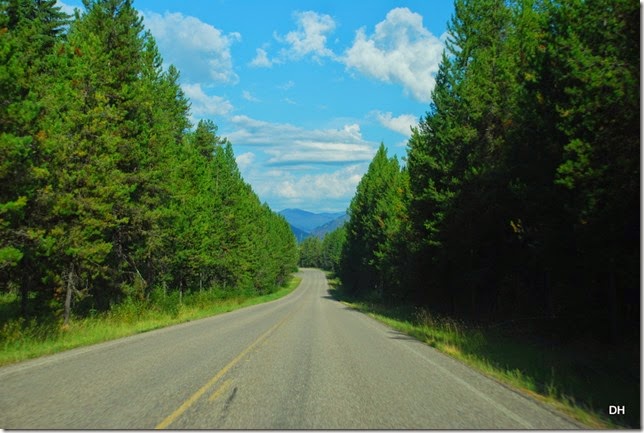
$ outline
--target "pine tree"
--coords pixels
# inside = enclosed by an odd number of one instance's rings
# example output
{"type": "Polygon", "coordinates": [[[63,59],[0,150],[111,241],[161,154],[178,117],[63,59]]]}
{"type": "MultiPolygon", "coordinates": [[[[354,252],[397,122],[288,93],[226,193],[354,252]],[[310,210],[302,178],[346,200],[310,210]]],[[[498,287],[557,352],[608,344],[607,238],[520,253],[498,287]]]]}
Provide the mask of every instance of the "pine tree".
{"type": "Polygon", "coordinates": [[[410,211],[415,241],[411,246],[420,301],[458,314],[487,314],[490,318],[517,315],[554,317],[584,314],[588,317],[609,317],[613,336],[625,325],[621,317],[634,317],[638,269],[634,264],[638,257],[639,124],[636,120],[638,109],[637,7],[628,1],[576,2],[468,0],[456,2],[446,49],[440,66],[430,108],[409,141],[408,164],[412,196],[410,211]]]}
{"type": "Polygon", "coordinates": [[[77,13],[65,34],[66,17],[53,0],[0,0],[0,87],[4,93],[0,106],[0,264],[2,289],[20,289],[26,314],[26,300],[37,294],[36,304],[62,314],[65,322],[84,308],[106,309],[124,299],[144,304],[154,288],[185,291],[219,288],[229,292],[267,293],[286,281],[298,261],[294,238],[286,221],[272,212],[242,179],[236,164],[231,143],[218,136],[214,121],[203,121],[190,133],[189,104],[179,85],[179,73],[172,65],[165,72],[156,44],[129,0],[84,0],[85,13],[77,13]]]}
{"type": "Polygon", "coordinates": [[[136,103],[131,105],[131,109],[136,111],[137,123],[140,129],[137,140],[147,149],[142,153],[137,172],[138,198],[141,204],[141,231],[144,238],[132,255],[148,287],[160,284],[167,284],[172,280],[171,261],[175,254],[175,243],[173,236],[173,218],[172,203],[174,192],[172,182],[168,182],[168,175],[181,159],[184,137],[190,125],[188,118],[189,105],[178,83],[179,72],[171,65],[166,73],[161,68],[162,61],[153,38],[148,33],[144,36],[143,69],[142,78],[135,83],[135,93],[136,103]]]}
{"type": "Polygon", "coordinates": [[[510,236],[509,223],[512,214],[507,161],[514,145],[507,138],[515,121],[517,101],[521,90],[516,74],[518,55],[513,45],[513,15],[509,3],[495,0],[456,1],[454,16],[448,26],[450,34],[439,70],[430,109],[409,141],[409,167],[413,197],[411,206],[415,230],[420,240],[415,247],[415,267],[421,271],[417,282],[428,286],[420,297],[441,304],[449,310],[497,310],[496,279],[509,256],[503,247],[510,236]]]}
{"type": "Polygon", "coordinates": [[[321,267],[332,272],[337,274],[340,270],[342,249],[343,249],[346,242],[346,230],[345,225],[343,225],[325,235],[322,242],[322,255],[323,255],[321,267]]]}
{"type": "Polygon", "coordinates": [[[134,293],[141,298],[147,284],[141,272],[136,252],[145,244],[145,228],[151,225],[142,198],[146,164],[150,150],[144,139],[145,124],[142,120],[138,84],[144,68],[143,57],[145,43],[141,21],[129,0],[84,1],[87,12],[72,22],[67,44],[59,49],[61,65],[66,74],[52,92],[54,107],[50,121],[51,169],[59,174],[46,195],[52,209],[48,223],[48,236],[53,247],[51,254],[50,278],[59,293],[65,293],[65,319],[69,319],[71,296],[83,289],[99,307],[104,308],[122,293],[134,293]]]}
{"type": "Polygon", "coordinates": [[[3,96],[0,106],[0,276],[6,288],[20,287],[22,314],[27,315],[29,293],[38,291],[38,276],[43,268],[36,256],[42,245],[42,229],[40,217],[47,212],[38,204],[38,193],[52,175],[46,168],[46,151],[42,143],[48,134],[43,128],[43,118],[46,112],[43,100],[48,91],[47,85],[52,79],[54,48],[64,37],[63,29],[68,19],[54,0],[31,1],[27,0],[0,1],[0,92],[3,96]]]}
{"type": "Polygon", "coordinates": [[[350,289],[357,293],[373,292],[378,296],[389,296],[401,289],[400,277],[403,273],[400,250],[402,244],[399,240],[406,220],[408,183],[406,175],[401,170],[396,157],[388,158],[386,149],[382,143],[368,169],[358,185],[356,193],[350,204],[349,213],[350,218],[346,226],[346,243],[342,253],[341,268],[342,279],[350,289]]]}
{"type": "Polygon", "coordinates": [[[308,236],[300,245],[299,264],[303,267],[313,267],[318,268],[322,267],[322,241],[316,236],[308,236]]]}
{"type": "MultiPolygon", "coordinates": [[[[559,116],[558,127],[565,137],[562,161],[557,170],[556,182],[571,193],[566,209],[571,217],[571,237],[576,247],[572,261],[577,269],[574,279],[594,289],[577,292],[573,299],[578,303],[581,297],[583,305],[604,319],[613,340],[625,328],[625,319],[634,320],[638,313],[639,283],[640,183],[639,54],[639,7],[635,2],[615,0],[610,2],[580,1],[554,3],[552,10],[553,39],[548,51],[557,74],[553,78],[555,87],[562,92],[554,102],[559,116]]],[[[567,304],[566,308],[576,310],[576,304],[567,304]]]]}

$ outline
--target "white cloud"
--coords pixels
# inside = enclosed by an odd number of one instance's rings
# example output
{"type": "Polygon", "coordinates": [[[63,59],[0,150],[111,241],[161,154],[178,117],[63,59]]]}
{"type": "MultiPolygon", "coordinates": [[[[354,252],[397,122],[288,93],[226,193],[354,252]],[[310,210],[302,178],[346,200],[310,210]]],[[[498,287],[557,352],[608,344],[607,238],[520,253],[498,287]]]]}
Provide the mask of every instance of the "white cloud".
{"type": "Polygon", "coordinates": [[[255,154],[251,152],[246,152],[236,157],[236,162],[240,170],[244,170],[250,166],[253,162],[255,159],[255,154]]]}
{"type": "MultiPolygon", "coordinates": [[[[357,185],[376,151],[376,144],[364,141],[359,124],[350,123],[338,128],[309,130],[289,124],[272,123],[258,120],[245,116],[232,116],[230,120],[235,132],[225,134],[235,146],[245,147],[252,146],[254,155],[252,163],[244,167],[244,178],[251,184],[258,195],[275,209],[295,207],[316,211],[329,210],[336,211],[346,209],[347,204],[353,196],[357,185]]],[[[248,161],[250,157],[243,156],[242,162],[248,161]]]]}
{"type": "Polygon", "coordinates": [[[190,99],[191,105],[191,112],[194,117],[199,118],[204,118],[228,114],[232,111],[233,107],[231,103],[223,97],[217,96],[211,96],[206,94],[199,83],[194,84],[184,84],[181,86],[186,96],[190,99]]]}
{"type": "Polygon", "coordinates": [[[415,115],[405,114],[395,117],[389,112],[384,113],[379,111],[374,111],[373,113],[381,125],[391,130],[399,133],[408,137],[411,135],[411,126],[416,126],[418,123],[418,119],[415,115]]]}
{"type": "Polygon", "coordinates": [[[342,163],[365,160],[369,160],[373,155],[373,149],[368,145],[363,145],[340,143],[304,141],[296,141],[297,149],[285,151],[282,149],[270,149],[265,152],[271,156],[268,162],[270,164],[298,164],[310,162],[325,163],[342,163]]]}
{"type": "Polygon", "coordinates": [[[145,26],[149,29],[155,38],[166,62],[173,64],[179,68],[185,81],[192,82],[203,82],[236,83],[239,79],[233,69],[233,63],[230,49],[233,43],[241,40],[241,35],[236,32],[226,34],[211,25],[191,16],[184,16],[183,14],[166,12],[162,15],[154,12],[147,11],[143,13],[145,26]]]}
{"type": "Polygon", "coordinates": [[[429,102],[435,82],[434,76],[438,70],[444,45],[442,41],[423,26],[422,16],[411,11],[407,8],[395,8],[388,12],[386,19],[375,26],[375,32],[368,36],[364,28],[358,29],[352,46],[346,50],[341,60],[347,67],[382,81],[399,83],[419,101],[429,102]]]}
{"type": "Polygon", "coordinates": [[[321,172],[315,169],[307,170],[303,176],[299,176],[288,170],[255,170],[245,178],[250,180],[254,190],[276,210],[295,207],[319,212],[324,211],[345,211],[348,203],[354,195],[357,186],[368,167],[368,162],[346,166],[329,172],[321,172]]]}
{"type": "Polygon", "coordinates": [[[75,6],[71,6],[65,3],[60,0],[57,0],[56,5],[57,6],[61,8],[61,11],[69,15],[74,15],[74,9],[76,8],[75,6]]]}
{"type": "Polygon", "coordinates": [[[243,91],[242,92],[242,98],[248,101],[253,102],[259,102],[260,100],[251,94],[249,91],[245,90],[243,91]]]}
{"type": "Polygon", "coordinates": [[[319,61],[324,57],[335,58],[334,54],[330,49],[326,47],[327,35],[335,29],[336,25],[332,17],[324,14],[319,14],[313,11],[308,11],[304,12],[295,12],[294,15],[297,25],[297,29],[288,33],[283,37],[276,34],[275,37],[278,41],[288,44],[288,48],[281,51],[281,56],[297,60],[301,59],[308,55],[312,55],[315,60],[319,61]]]}
{"type": "Polygon", "coordinates": [[[272,123],[258,120],[246,116],[236,115],[230,119],[236,130],[226,135],[234,145],[245,145],[262,146],[266,154],[270,156],[267,164],[276,165],[298,165],[310,163],[323,164],[341,164],[370,161],[375,153],[375,146],[363,139],[359,124],[344,125],[341,129],[319,129],[309,130],[289,124],[272,123]]]}
{"type": "Polygon", "coordinates": [[[354,195],[356,187],[365,171],[366,167],[360,164],[348,166],[330,173],[312,174],[308,174],[298,178],[291,178],[276,182],[270,192],[277,197],[293,199],[295,198],[313,200],[327,199],[350,198],[354,195]]]}
{"type": "Polygon", "coordinates": [[[268,58],[267,51],[261,48],[256,48],[256,56],[250,63],[251,66],[256,67],[263,67],[268,68],[272,67],[274,62],[268,58]]]}

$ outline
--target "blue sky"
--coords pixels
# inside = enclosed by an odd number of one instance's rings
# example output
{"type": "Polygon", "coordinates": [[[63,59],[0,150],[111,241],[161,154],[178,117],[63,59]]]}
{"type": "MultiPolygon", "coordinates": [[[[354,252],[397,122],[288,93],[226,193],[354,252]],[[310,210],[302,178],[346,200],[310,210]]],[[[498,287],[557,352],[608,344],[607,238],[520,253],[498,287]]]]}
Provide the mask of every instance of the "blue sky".
{"type": "MultiPolygon", "coordinates": [[[[404,156],[410,129],[427,110],[445,38],[446,25],[453,11],[452,0],[396,1],[306,1],[212,0],[208,1],[164,0],[135,0],[134,5],[142,14],[146,28],[154,35],[166,65],[173,64],[180,70],[182,88],[191,101],[192,120],[211,119],[218,125],[219,134],[231,140],[242,176],[274,211],[296,207],[315,212],[346,210],[360,180],[381,141],[387,146],[390,155],[404,156]]],[[[83,7],[80,0],[58,0],[64,8],[83,7]]]]}

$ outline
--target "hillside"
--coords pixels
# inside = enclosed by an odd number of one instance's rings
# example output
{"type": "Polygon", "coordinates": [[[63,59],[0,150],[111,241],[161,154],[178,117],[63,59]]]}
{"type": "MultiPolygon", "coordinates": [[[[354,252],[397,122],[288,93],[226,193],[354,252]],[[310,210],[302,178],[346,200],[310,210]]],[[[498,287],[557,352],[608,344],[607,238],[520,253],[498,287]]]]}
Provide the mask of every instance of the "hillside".
{"type": "Polygon", "coordinates": [[[295,235],[298,242],[302,242],[307,237],[313,235],[322,238],[327,233],[332,231],[344,223],[348,217],[345,212],[325,213],[315,213],[299,209],[285,209],[277,213],[285,217],[295,235]]]}
{"type": "Polygon", "coordinates": [[[328,213],[315,213],[299,209],[285,209],[277,213],[284,216],[291,225],[299,229],[309,233],[321,226],[346,214],[344,212],[328,213]]]}
{"type": "Polygon", "coordinates": [[[326,234],[331,232],[340,227],[347,222],[349,218],[347,214],[345,213],[339,217],[320,226],[311,231],[310,235],[316,236],[319,238],[323,238],[326,234]]]}
{"type": "Polygon", "coordinates": [[[296,227],[291,224],[289,224],[290,227],[292,231],[295,236],[298,243],[302,242],[305,239],[311,235],[309,232],[302,230],[297,227],[296,227]]]}

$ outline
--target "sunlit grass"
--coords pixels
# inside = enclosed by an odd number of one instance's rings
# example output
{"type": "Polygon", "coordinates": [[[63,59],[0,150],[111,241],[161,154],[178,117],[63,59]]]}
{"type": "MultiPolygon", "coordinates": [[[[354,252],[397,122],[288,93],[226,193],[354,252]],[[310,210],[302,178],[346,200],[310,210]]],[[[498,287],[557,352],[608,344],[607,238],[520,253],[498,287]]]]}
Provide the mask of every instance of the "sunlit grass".
{"type": "MultiPolygon", "coordinates": [[[[8,320],[0,326],[0,365],[13,363],[74,348],[98,343],[153,330],[176,324],[195,320],[278,299],[290,293],[299,285],[301,278],[293,276],[287,284],[273,293],[259,296],[237,296],[230,298],[223,298],[219,296],[209,296],[206,292],[189,297],[179,303],[178,299],[169,299],[168,305],[142,304],[127,302],[117,306],[107,313],[73,320],[66,326],[62,326],[58,323],[41,323],[19,319],[8,320]]],[[[13,302],[12,295],[5,295],[2,301],[6,304],[13,302]]]]}

